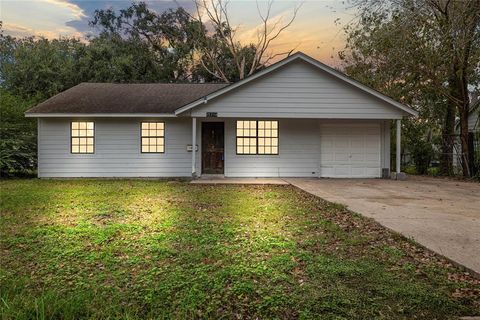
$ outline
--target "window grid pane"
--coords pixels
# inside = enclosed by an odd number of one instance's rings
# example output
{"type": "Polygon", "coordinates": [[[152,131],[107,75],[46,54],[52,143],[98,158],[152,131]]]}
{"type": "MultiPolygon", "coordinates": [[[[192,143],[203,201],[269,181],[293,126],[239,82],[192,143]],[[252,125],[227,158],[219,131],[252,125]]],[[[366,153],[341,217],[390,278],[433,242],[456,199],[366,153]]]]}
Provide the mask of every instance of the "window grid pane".
{"type": "Polygon", "coordinates": [[[237,121],[237,138],[236,142],[237,148],[237,154],[256,154],[256,149],[257,145],[256,140],[256,121],[237,121]]]}
{"type": "Polygon", "coordinates": [[[278,121],[237,121],[236,126],[236,134],[237,154],[247,154],[278,155],[278,121]]]}
{"type": "Polygon", "coordinates": [[[274,155],[278,154],[278,121],[258,121],[258,146],[259,146],[258,150],[258,154],[270,154],[274,155]]]}
{"type": "Polygon", "coordinates": [[[80,121],[71,122],[71,153],[80,154],[94,154],[94,134],[94,122],[80,121]]]}
{"type": "Polygon", "coordinates": [[[141,153],[165,153],[165,137],[164,139],[165,131],[165,126],[164,122],[141,122],[141,153]]]}

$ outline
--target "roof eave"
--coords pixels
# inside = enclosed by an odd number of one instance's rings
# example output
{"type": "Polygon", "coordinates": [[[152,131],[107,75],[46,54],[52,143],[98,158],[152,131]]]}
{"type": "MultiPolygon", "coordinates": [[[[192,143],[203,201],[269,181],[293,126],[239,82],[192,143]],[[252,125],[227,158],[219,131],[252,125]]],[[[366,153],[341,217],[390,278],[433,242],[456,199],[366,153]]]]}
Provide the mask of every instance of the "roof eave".
{"type": "Polygon", "coordinates": [[[82,118],[92,117],[99,118],[125,118],[140,117],[145,118],[149,117],[153,118],[162,117],[160,118],[172,117],[176,117],[176,115],[172,113],[44,113],[26,112],[25,115],[26,118],[82,118]]]}

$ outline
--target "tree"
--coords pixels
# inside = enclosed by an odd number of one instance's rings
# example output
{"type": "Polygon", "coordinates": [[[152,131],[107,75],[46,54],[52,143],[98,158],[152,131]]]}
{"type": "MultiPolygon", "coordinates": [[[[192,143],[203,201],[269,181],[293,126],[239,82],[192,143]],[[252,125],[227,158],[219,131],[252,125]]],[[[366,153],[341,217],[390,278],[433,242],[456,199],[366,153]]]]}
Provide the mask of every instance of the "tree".
{"type": "Polygon", "coordinates": [[[454,133],[455,115],[458,114],[461,122],[462,166],[464,175],[469,176],[467,160],[469,151],[467,140],[468,135],[467,122],[469,101],[468,87],[478,87],[480,70],[480,1],[422,0],[352,0],[359,11],[358,20],[347,27],[347,52],[342,52],[341,57],[345,62],[347,72],[357,78],[366,79],[373,74],[369,81],[370,85],[419,110],[422,118],[433,126],[437,125],[442,128],[442,163],[443,173],[451,173],[453,148],[452,137],[454,133]]]}
{"type": "Polygon", "coordinates": [[[13,95],[4,89],[0,88],[0,103],[1,107],[0,112],[0,176],[4,177],[14,175],[27,175],[33,173],[36,167],[37,152],[35,131],[36,123],[33,119],[25,119],[23,114],[28,108],[32,106],[32,102],[13,95]]]}
{"type": "Polygon", "coordinates": [[[262,69],[274,59],[278,57],[290,55],[294,49],[289,50],[285,52],[273,53],[269,51],[271,45],[281,34],[285,30],[294,22],[300,6],[294,8],[292,16],[287,22],[282,24],[282,18],[270,22],[273,0],[268,0],[266,12],[262,14],[257,1],[257,9],[262,25],[257,31],[257,38],[255,43],[245,45],[240,43],[237,39],[236,34],[238,30],[232,25],[230,21],[228,8],[229,2],[224,0],[195,0],[197,12],[193,19],[199,22],[201,29],[196,29],[198,33],[196,37],[195,46],[196,50],[201,53],[199,59],[202,66],[210,75],[227,83],[236,80],[240,80],[262,69]],[[204,21],[203,15],[205,15],[213,30],[209,32],[204,21]],[[235,70],[236,77],[230,78],[229,68],[235,70]],[[228,56],[230,60],[230,64],[225,64],[224,57],[228,56]]]}
{"type": "Polygon", "coordinates": [[[162,68],[162,65],[155,54],[144,41],[134,38],[124,39],[114,34],[111,35],[103,34],[91,40],[85,50],[85,54],[79,57],[78,66],[82,81],[95,82],[129,83],[154,82],[171,81],[171,75],[170,70],[162,68]]]}
{"type": "Polygon", "coordinates": [[[231,25],[228,10],[228,2],[220,0],[196,0],[196,13],[191,14],[182,8],[168,10],[160,14],[150,10],[144,2],[134,3],[129,8],[121,10],[117,13],[111,9],[101,10],[96,10],[90,25],[101,28],[101,35],[115,38],[119,38],[146,43],[157,58],[167,81],[212,81],[233,82],[244,78],[262,69],[277,57],[290,54],[292,50],[275,54],[269,51],[271,45],[293,22],[300,7],[296,7],[290,20],[283,25],[281,19],[271,21],[270,13],[274,1],[269,1],[266,14],[258,13],[262,22],[262,27],[258,31],[257,42],[244,44],[237,40],[235,27],[231,25]]]}
{"type": "MultiPolygon", "coordinates": [[[[216,48],[218,51],[214,59],[207,59],[199,60],[194,66],[192,74],[192,81],[218,82],[219,80],[223,82],[234,82],[241,80],[239,71],[234,62],[234,58],[231,54],[230,50],[224,46],[216,48]],[[225,79],[218,77],[218,73],[212,72],[215,68],[222,70],[221,74],[223,74],[225,79]]],[[[255,49],[253,45],[246,46],[238,47],[239,54],[245,57],[246,67],[250,66],[250,64],[255,54],[255,49]]],[[[257,71],[261,70],[264,66],[263,64],[262,67],[257,69],[257,71]]]]}
{"type": "Polygon", "coordinates": [[[155,58],[158,65],[157,71],[164,73],[160,78],[164,81],[186,81],[191,77],[190,72],[194,55],[193,44],[193,36],[195,28],[198,28],[197,23],[191,20],[190,16],[183,8],[171,9],[159,14],[149,9],[143,1],[138,3],[133,3],[129,8],[120,10],[118,13],[111,9],[101,10],[96,10],[93,19],[90,23],[91,26],[101,28],[101,38],[106,39],[123,39],[128,42],[139,44],[140,48],[147,46],[151,53],[155,58]]]}
{"type": "Polygon", "coordinates": [[[43,38],[28,37],[20,39],[0,34],[0,76],[2,80],[1,86],[9,91],[16,96],[37,101],[42,101],[77,84],[82,81],[80,73],[78,71],[78,63],[79,57],[85,53],[85,45],[78,40],[74,39],[60,39],[50,40],[43,38]]]}

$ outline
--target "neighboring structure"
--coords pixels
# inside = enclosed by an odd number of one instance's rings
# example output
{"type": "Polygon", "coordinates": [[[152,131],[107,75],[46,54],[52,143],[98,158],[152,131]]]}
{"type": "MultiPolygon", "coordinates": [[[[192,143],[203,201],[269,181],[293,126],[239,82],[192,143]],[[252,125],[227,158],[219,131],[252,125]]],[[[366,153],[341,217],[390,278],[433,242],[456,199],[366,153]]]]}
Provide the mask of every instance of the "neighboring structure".
{"type": "Polygon", "coordinates": [[[472,101],[472,105],[469,112],[468,125],[469,131],[472,132],[476,132],[480,131],[480,98],[476,97],[475,101],[472,101]]]}
{"type": "Polygon", "coordinates": [[[297,53],[241,81],[230,85],[220,84],[105,84],[83,83],[51,98],[26,112],[26,117],[38,117],[38,177],[188,177],[206,174],[223,174],[228,177],[380,177],[390,172],[390,122],[397,119],[397,133],[401,131],[400,120],[406,116],[417,116],[415,111],[317,61],[301,53],[297,53]],[[197,147],[197,152],[192,152],[192,145],[197,147]]]}
{"type": "MultiPolygon", "coordinates": [[[[475,154],[478,158],[479,139],[480,125],[480,97],[475,93],[471,93],[471,105],[469,110],[468,125],[469,136],[468,137],[468,143],[470,144],[470,148],[473,152],[468,159],[464,160],[470,164],[471,174],[478,171],[478,165],[476,160],[475,162],[475,154]]],[[[455,138],[453,146],[453,165],[455,173],[460,174],[462,169],[461,165],[463,156],[461,143],[460,136],[460,120],[457,118],[455,126],[455,138]]]]}
{"type": "Polygon", "coordinates": [[[470,172],[471,176],[480,176],[480,98],[477,94],[475,101],[472,101],[472,105],[469,112],[468,124],[469,132],[469,138],[468,142],[470,146],[471,153],[469,155],[469,162],[470,172]]]}

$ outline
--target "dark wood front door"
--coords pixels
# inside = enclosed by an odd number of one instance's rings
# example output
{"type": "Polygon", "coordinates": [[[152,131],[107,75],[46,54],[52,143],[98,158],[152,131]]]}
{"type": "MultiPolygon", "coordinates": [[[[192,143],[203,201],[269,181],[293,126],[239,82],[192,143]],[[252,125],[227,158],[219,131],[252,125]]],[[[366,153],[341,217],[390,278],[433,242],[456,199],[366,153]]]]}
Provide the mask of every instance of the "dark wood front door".
{"type": "Polygon", "coordinates": [[[202,125],[202,173],[209,174],[224,174],[224,122],[203,122],[202,125]]]}

